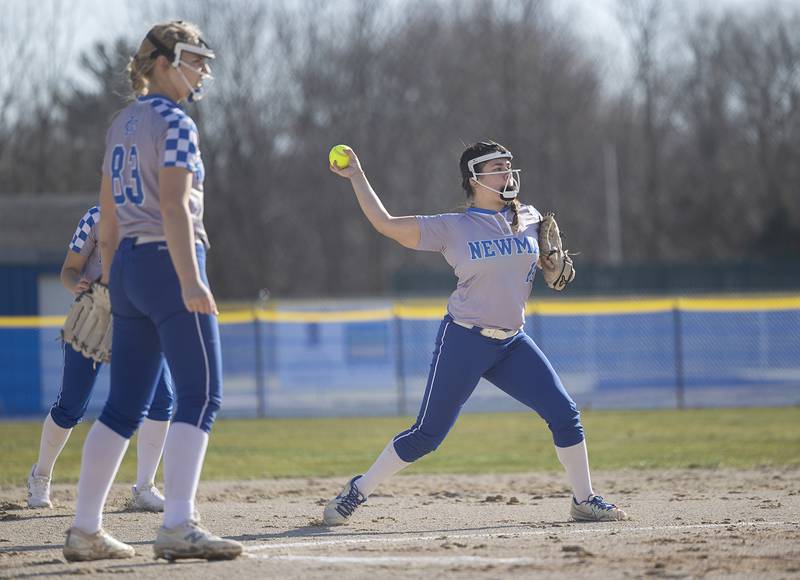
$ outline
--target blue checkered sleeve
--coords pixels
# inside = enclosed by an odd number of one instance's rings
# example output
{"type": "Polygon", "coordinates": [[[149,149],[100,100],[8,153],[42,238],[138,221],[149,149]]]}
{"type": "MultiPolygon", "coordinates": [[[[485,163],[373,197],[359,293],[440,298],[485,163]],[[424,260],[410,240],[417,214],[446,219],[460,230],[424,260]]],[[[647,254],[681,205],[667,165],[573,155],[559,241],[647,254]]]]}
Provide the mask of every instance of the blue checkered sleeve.
{"type": "Polygon", "coordinates": [[[167,101],[156,98],[149,102],[155,111],[167,121],[167,129],[164,140],[161,167],[183,167],[195,172],[199,160],[198,133],[195,123],[182,109],[167,101]]]}
{"type": "Polygon", "coordinates": [[[93,230],[99,222],[100,218],[100,207],[94,206],[87,211],[80,221],[73,236],[69,245],[69,249],[76,253],[81,254],[87,242],[93,234],[93,230]]]}
{"type": "Polygon", "coordinates": [[[185,115],[177,119],[170,122],[166,135],[164,146],[164,154],[163,167],[183,167],[193,171],[196,165],[198,148],[198,136],[196,127],[193,121],[185,115]]]}

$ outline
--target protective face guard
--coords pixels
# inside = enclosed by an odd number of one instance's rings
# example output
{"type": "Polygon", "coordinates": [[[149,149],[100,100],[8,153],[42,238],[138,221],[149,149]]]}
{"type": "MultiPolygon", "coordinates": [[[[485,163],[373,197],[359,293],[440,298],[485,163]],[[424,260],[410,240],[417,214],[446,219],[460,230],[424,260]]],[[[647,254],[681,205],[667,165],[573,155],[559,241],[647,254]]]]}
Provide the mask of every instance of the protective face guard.
{"type": "Polygon", "coordinates": [[[215,59],[215,53],[201,37],[199,40],[200,45],[195,45],[187,43],[181,42],[176,43],[174,49],[170,50],[157,38],[151,33],[147,33],[147,39],[156,47],[151,56],[162,55],[171,61],[171,65],[178,71],[183,81],[190,92],[187,98],[187,102],[196,102],[202,99],[207,92],[208,88],[208,82],[214,79],[209,73],[195,68],[182,60],[183,53],[186,52],[199,55],[207,59],[215,59]],[[197,87],[192,86],[181,69],[181,66],[185,67],[199,75],[201,79],[201,84],[197,87]]]}
{"type": "Polygon", "coordinates": [[[496,159],[501,159],[506,158],[510,160],[514,158],[510,152],[493,152],[488,154],[472,159],[467,163],[468,168],[474,180],[478,181],[478,176],[487,175],[506,174],[510,174],[511,179],[507,180],[503,190],[497,190],[481,183],[482,186],[494,192],[498,193],[503,200],[508,201],[515,199],[519,193],[520,185],[520,169],[514,169],[492,172],[475,172],[475,165],[496,159]],[[508,189],[509,185],[512,181],[516,184],[516,188],[512,190],[508,189]]]}

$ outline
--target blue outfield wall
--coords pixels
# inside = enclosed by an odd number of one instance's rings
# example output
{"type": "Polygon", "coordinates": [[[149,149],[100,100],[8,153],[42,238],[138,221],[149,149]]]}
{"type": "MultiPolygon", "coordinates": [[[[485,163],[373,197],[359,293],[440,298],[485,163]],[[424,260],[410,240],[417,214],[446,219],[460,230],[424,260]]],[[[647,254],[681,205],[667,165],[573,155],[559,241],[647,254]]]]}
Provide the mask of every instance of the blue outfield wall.
{"type": "MultiPolygon", "coordinates": [[[[778,298],[667,299],[536,303],[529,307],[525,328],[551,360],[566,387],[582,408],[627,408],[800,405],[800,297],[778,298]]],[[[444,309],[443,304],[413,306],[388,302],[362,309],[283,308],[222,314],[221,323],[225,388],[222,416],[289,416],[416,415],[432,359],[434,340],[444,309]]],[[[0,317],[1,417],[43,415],[58,395],[63,355],[57,317],[0,317]]],[[[484,380],[465,407],[466,411],[516,411],[524,408],[484,380]]],[[[108,393],[108,368],[100,372],[88,415],[97,415],[108,393]]]]}
{"type": "Polygon", "coordinates": [[[42,373],[40,358],[40,330],[36,328],[0,328],[0,416],[15,416],[35,413],[41,411],[42,373]]]}

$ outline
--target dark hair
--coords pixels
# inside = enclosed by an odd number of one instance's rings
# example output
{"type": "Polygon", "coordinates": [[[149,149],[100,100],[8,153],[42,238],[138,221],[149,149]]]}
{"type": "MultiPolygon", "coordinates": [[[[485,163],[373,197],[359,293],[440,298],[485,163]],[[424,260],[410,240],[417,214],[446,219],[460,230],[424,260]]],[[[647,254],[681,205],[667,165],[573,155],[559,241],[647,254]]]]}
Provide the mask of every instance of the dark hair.
{"type": "MultiPolygon", "coordinates": [[[[461,155],[459,163],[462,181],[462,186],[469,202],[473,196],[473,191],[470,182],[472,178],[472,174],[469,169],[468,164],[471,160],[493,152],[506,153],[511,153],[508,149],[502,145],[493,141],[488,140],[486,141],[481,141],[467,147],[461,155]]],[[[513,213],[512,228],[514,232],[518,232],[519,222],[519,212],[520,204],[518,199],[507,201],[506,205],[511,208],[513,213]]],[[[474,168],[477,174],[482,170],[483,162],[474,168]]]]}

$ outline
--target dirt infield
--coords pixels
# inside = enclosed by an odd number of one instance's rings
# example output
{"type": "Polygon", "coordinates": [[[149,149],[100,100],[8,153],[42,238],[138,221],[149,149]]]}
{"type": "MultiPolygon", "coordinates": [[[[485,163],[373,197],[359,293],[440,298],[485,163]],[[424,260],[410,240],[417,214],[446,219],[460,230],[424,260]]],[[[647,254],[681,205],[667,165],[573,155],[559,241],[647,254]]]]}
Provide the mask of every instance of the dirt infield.
{"type": "Polygon", "coordinates": [[[0,488],[0,578],[91,574],[95,578],[124,574],[129,578],[238,578],[279,577],[283,580],[314,578],[413,578],[696,577],[781,578],[800,577],[800,471],[769,469],[745,471],[699,470],[671,471],[624,471],[595,473],[595,488],[626,509],[632,520],[616,523],[580,524],[568,521],[568,492],[561,474],[398,476],[369,499],[346,528],[321,527],[322,505],[345,483],[343,479],[278,480],[230,483],[202,482],[199,506],[206,524],[217,533],[244,541],[248,554],[234,562],[185,561],[173,564],[153,561],[151,545],[160,516],[126,511],[127,487],[117,486],[112,492],[104,527],[117,537],[134,545],[138,554],[133,560],[66,564],[59,549],[74,506],[74,486],[55,486],[53,510],[25,510],[23,487],[0,488]]]}

